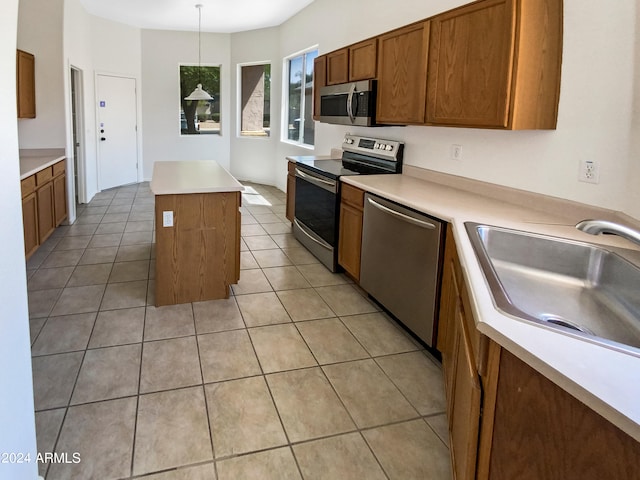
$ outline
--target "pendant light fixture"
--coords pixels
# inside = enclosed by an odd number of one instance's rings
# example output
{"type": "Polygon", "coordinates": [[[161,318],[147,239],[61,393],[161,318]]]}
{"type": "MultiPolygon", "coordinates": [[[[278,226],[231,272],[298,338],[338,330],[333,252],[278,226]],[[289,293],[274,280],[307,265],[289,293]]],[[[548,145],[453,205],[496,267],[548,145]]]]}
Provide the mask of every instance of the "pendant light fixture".
{"type": "Polygon", "coordinates": [[[198,10],[199,21],[198,24],[198,72],[199,82],[193,92],[188,96],[183,99],[187,100],[213,100],[213,97],[208,93],[202,89],[201,76],[201,10],[203,6],[202,4],[196,4],[195,6],[198,10]]]}

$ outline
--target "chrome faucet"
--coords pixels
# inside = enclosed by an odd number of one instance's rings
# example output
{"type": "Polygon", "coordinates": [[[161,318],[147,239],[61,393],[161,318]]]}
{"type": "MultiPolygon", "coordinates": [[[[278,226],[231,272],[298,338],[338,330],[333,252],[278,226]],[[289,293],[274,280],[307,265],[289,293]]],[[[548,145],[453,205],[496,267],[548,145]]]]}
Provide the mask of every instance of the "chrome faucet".
{"type": "Polygon", "coordinates": [[[576,224],[576,228],[586,233],[595,235],[603,233],[608,233],[618,235],[639,245],[640,245],[640,232],[631,228],[614,222],[603,220],[595,220],[592,219],[588,220],[584,220],[576,224]]]}

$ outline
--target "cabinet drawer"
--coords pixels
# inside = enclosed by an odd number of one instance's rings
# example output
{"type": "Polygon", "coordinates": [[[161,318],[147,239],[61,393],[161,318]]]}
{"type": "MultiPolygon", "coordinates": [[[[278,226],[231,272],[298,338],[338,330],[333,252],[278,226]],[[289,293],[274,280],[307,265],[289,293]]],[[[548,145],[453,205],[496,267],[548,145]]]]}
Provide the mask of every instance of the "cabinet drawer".
{"type": "Polygon", "coordinates": [[[364,191],[358,188],[352,186],[348,184],[343,183],[342,186],[341,199],[345,202],[350,204],[355,207],[362,209],[364,205],[364,191]]]}
{"type": "Polygon", "coordinates": [[[25,197],[34,191],[36,186],[36,177],[37,176],[33,175],[26,178],[21,181],[21,193],[23,199],[25,197]]]}
{"type": "Polygon", "coordinates": [[[53,165],[53,175],[54,177],[59,175],[65,172],[65,160],[62,160],[53,165]]]}
{"type": "Polygon", "coordinates": [[[53,171],[52,167],[48,167],[40,171],[35,174],[36,180],[36,186],[40,186],[50,181],[53,176],[53,171]]]}

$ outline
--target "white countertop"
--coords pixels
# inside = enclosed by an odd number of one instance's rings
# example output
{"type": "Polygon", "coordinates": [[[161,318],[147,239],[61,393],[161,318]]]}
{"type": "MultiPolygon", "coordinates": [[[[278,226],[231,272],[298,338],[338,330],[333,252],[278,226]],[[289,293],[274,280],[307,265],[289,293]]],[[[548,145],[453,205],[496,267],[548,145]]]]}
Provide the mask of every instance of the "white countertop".
{"type": "Polygon", "coordinates": [[[37,149],[35,150],[21,150],[19,159],[20,161],[20,179],[22,180],[60,161],[65,159],[64,150],[60,149],[43,150],[37,149]]]}
{"type": "Polygon", "coordinates": [[[594,236],[578,231],[574,226],[577,220],[569,214],[549,213],[527,208],[404,175],[365,175],[341,177],[342,181],[452,223],[457,248],[468,285],[478,330],[491,338],[640,442],[640,358],[511,318],[501,313],[494,307],[491,296],[464,226],[467,221],[483,223],[617,247],[636,249],[632,243],[615,236],[594,236]]]}
{"type": "Polygon", "coordinates": [[[202,161],[161,161],[155,162],[150,188],[155,195],[232,192],[245,190],[243,186],[226,170],[216,162],[211,160],[202,161]]]}

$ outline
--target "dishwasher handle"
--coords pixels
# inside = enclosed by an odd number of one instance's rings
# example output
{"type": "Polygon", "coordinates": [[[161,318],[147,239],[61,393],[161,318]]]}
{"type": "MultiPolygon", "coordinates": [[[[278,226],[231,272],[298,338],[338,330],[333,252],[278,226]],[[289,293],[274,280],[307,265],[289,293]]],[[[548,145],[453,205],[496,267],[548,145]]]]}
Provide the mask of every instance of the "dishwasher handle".
{"type": "Polygon", "coordinates": [[[385,206],[368,197],[367,199],[369,203],[374,207],[386,213],[394,216],[399,218],[404,221],[411,223],[421,228],[430,229],[436,229],[436,225],[429,222],[417,219],[407,215],[385,206]]]}

